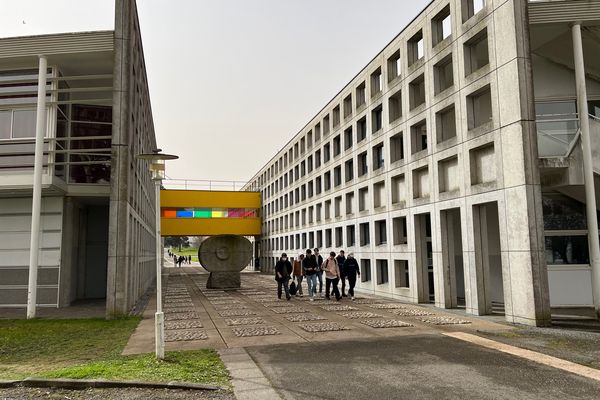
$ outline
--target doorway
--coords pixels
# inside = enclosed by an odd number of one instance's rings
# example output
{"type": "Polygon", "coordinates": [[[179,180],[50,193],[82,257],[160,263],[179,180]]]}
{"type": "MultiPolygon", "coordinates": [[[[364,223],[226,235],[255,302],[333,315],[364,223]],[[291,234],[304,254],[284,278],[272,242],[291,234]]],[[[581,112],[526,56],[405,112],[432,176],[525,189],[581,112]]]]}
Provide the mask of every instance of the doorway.
{"type": "Polygon", "coordinates": [[[432,242],[431,223],[431,218],[429,213],[415,215],[416,260],[417,274],[418,301],[422,303],[435,303],[435,289],[433,267],[432,242]]]}
{"type": "Polygon", "coordinates": [[[504,291],[500,239],[498,212],[498,207],[496,202],[473,205],[473,218],[475,246],[475,255],[478,279],[478,283],[480,287],[479,304],[480,309],[485,314],[493,314],[504,315],[504,291]]]}
{"type": "Polygon", "coordinates": [[[87,204],[80,208],[80,214],[79,219],[80,223],[79,230],[80,244],[78,258],[78,284],[77,299],[106,299],[107,281],[109,209],[108,205],[87,204]]]}
{"type": "Polygon", "coordinates": [[[465,289],[465,279],[463,257],[462,235],[461,216],[459,207],[452,209],[441,211],[442,247],[442,253],[446,276],[445,281],[447,285],[446,306],[450,308],[466,308],[465,289]]]}

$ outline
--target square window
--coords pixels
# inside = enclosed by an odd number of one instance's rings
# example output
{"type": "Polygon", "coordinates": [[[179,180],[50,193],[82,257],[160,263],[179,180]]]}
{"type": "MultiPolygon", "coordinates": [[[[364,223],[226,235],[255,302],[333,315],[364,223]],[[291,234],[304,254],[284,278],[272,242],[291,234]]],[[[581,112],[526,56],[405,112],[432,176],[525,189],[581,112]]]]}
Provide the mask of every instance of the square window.
{"type": "Polygon", "coordinates": [[[333,140],[333,157],[335,157],[341,154],[341,139],[340,135],[337,135],[333,140]]]}
{"type": "Polygon", "coordinates": [[[372,133],[374,134],[380,130],[382,129],[382,119],[383,109],[382,105],[380,105],[371,111],[371,121],[372,133]]]}
{"type": "Polygon", "coordinates": [[[353,159],[351,159],[345,162],[345,182],[347,182],[351,181],[354,177],[354,163],[353,159]]]}
{"type": "Polygon", "coordinates": [[[400,52],[400,50],[398,50],[388,58],[387,62],[388,82],[391,82],[397,78],[401,75],[400,52]]]}
{"type": "Polygon", "coordinates": [[[340,107],[339,105],[335,107],[332,112],[332,120],[333,126],[334,128],[340,125],[340,107]]]}
{"type": "Polygon", "coordinates": [[[412,149],[411,154],[414,154],[427,149],[428,147],[428,138],[427,131],[426,120],[422,120],[416,124],[411,127],[411,145],[412,149]]]}
{"type": "Polygon", "coordinates": [[[362,176],[368,173],[367,155],[366,151],[357,156],[358,172],[358,176],[362,176]]]}
{"type": "Polygon", "coordinates": [[[362,82],[356,89],[356,107],[357,109],[366,104],[366,87],[365,82],[362,82]]]}
{"type": "Polygon", "coordinates": [[[373,202],[374,208],[379,208],[385,206],[386,202],[385,181],[381,181],[376,183],[373,185],[373,202]]]}
{"type": "Polygon", "coordinates": [[[326,163],[330,160],[331,155],[330,154],[330,147],[331,149],[330,143],[326,143],[323,148],[323,162],[326,163]]]}
{"type": "Polygon", "coordinates": [[[325,219],[327,220],[331,219],[331,212],[332,204],[331,200],[327,200],[324,204],[325,204],[325,219]]]}
{"type": "Polygon", "coordinates": [[[330,130],[330,117],[328,113],[324,118],[323,121],[323,135],[325,136],[329,134],[330,130]]]}
{"type": "Polygon", "coordinates": [[[470,39],[464,44],[465,74],[467,76],[475,72],[481,68],[489,64],[488,37],[487,32],[487,28],[485,28],[470,39]]]}
{"type": "Polygon", "coordinates": [[[388,269],[388,261],[379,259],[377,261],[376,259],[377,277],[377,282],[380,286],[382,284],[386,284],[389,282],[388,269]]]}
{"type": "Polygon", "coordinates": [[[373,170],[375,171],[384,166],[384,147],[383,143],[381,143],[373,147],[373,170]]]}
{"type": "Polygon", "coordinates": [[[393,245],[402,245],[407,244],[407,232],[406,217],[397,217],[392,219],[393,225],[393,245]]]}
{"type": "Polygon", "coordinates": [[[367,123],[366,116],[357,121],[357,143],[358,143],[365,139],[367,134],[367,123]]]}
{"type": "Polygon", "coordinates": [[[484,9],[486,4],[486,0],[462,0],[461,8],[462,10],[462,19],[463,23],[484,9]]]}
{"type": "Polygon", "coordinates": [[[381,68],[377,68],[370,76],[371,90],[371,95],[372,97],[382,92],[382,75],[381,68]]]}
{"type": "Polygon", "coordinates": [[[390,138],[390,162],[393,163],[404,159],[404,152],[403,133],[399,132],[390,138]]]}
{"type": "Polygon", "coordinates": [[[432,20],[432,47],[434,47],[443,40],[451,35],[451,24],[450,5],[446,5],[432,20]]]}
{"type": "Polygon", "coordinates": [[[496,180],[496,164],[494,147],[494,143],[492,142],[469,151],[470,161],[470,169],[471,185],[481,184],[495,182],[496,180]]]}
{"type": "Polygon", "coordinates": [[[490,86],[488,85],[467,96],[467,109],[468,129],[471,130],[491,123],[493,119],[491,99],[491,93],[490,86]]]}
{"type": "Polygon", "coordinates": [[[355,225],[348,225],[346,228],[346,243],[348,247],[351,247],[355,245],[356,238],[354,237],[356,236],[355,229],[355,225]]]}
{"type": "Polygon", "coordinates": [[[388,103],[389,121],[390,123],[394,122],[399,119],[402,115],[402,100],[401,91],[399,90],[388,98],[388,103]]]}
{"type": "Polygon", "coordinates": [[[328,170],[323,176],[324,186],[324,190],[327,191],[331,189],[331,174],[328,170]]]}
{"type": "Polygon", "coordinates": [[[341,170],[341,166],[338,166],[334,168],[334,186],[336,187],[342,184],[342,178],[341,174],[342,172],[341,170]]]}
{"type": "Polygon", "coordinates": [[[370,244],[370,240],[369,223],[367,222],[368,223],[363,223],[359,224],[359,226],[360,246],[366,246],[370,244]]]}
{"type": "Polygon", "coordinates": [[[395,278],[395,288],[410,288],[410,281],[408,264],[408,260],[394,260],[395,278]]]}
{"type": "Polygon", "coordinates": [[[343,227],[336,227],[335,230],[335,247],[338,248],[344,247],[343,246],[343,227]]]}
{"type": "Polygon", "coordinates": [[[421,59],[424,55],[423,38],[423,34],[421,29],[407,42],[408,58],[408,66],[410,66],[421,59]]]}
{"type": "Polygon", "coordinates": [[[407,197],[406,192],[406,185],[405,178],[404,174],[400,174],[392,177],[391,180],[392,200],[392,204],[400,204],[405,202],[407,197]]]}
{"type": "Polygon", "coordinates": [[[450,54],[434,65],[434,91],[436,95],[453,86],[453,69],[452,54],[450,54]]]}
{"type": "Polygon", "coordinates": [[[343,102],[343,106],[344,118],[345,119],[349,118],[352,114],[352,97],[350,93],[344,100],[343,102]]]}
{"type": "Polygon", "coordinates": [[[344,150],[348,150],[352,147],[353,143],[353,137],[352,126],[351,126],[344,130],[344,150]]]}
{"type": "Polygon", "coordinates": [[[440,143],[455,137],[457,133],[456,126],[455,109],[454,104],[443,109],[436,113],[436,127],[437,143],[440,143]]]}
{"type": "Polygon", "coordinates": [[[354,213],[354,192],[348,192],[350,193],[346,193],[345,198],[346,196],[346,215],[349,215],[354,213]]]}
{"type": "Polygon", "coordinates": [[[334,216],[337,217],[341,217],[342,200],[342,196],[338,196],[334,198],[334,216]]]}
{"type": "Polygon", "coordinates": [[[361,282],[367,282],[371,281],[371,263],[370,259],[361,259],[360,261],[361,275],[361,282]]]}
{"type": "Polygon", "coordinates": [[[409,83],[409,94],[410,110],[414,109],[425,103],[425,81],[424,74],[422,74],[409,83]]]}
{"type": "Polygon", "coordinates": [[[459,173],[458,156],[454,156],[438,161],[438,177],[439,191],[440,193],[456,191],[460,189],[460,180],[463,180],[459,173]]]}
{"type": "Polygon", "coordinates": [[[424,199],[429,198],[430,192],[429,171],[427,166],[413,170],[413,199],[424,199]]]}
{"type": "Polygon", "coordinates": [[[329,248],[332,247],[332,229],[326,229],[325,232],[325,247],[329,248]]]}
{"type": "Polygon", "coordinates": [[[359,189],[358,193],[359,199],[359,212],[367,210],[369,206],[368,202],[368,198],[369,194],[368,191],[368,187],[364,187],[359,189]]]}

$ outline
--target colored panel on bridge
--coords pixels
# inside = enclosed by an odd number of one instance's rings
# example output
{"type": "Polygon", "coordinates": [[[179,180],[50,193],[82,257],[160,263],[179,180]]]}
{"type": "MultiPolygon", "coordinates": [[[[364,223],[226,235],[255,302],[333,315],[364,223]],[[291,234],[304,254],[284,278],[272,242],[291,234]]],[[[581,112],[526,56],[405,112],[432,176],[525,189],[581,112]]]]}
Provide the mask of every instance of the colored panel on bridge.
{"type": "Polygon", "coordinates": [[[223,234],[231,234],[247,236],[261,235],[261,221],[259,214],[261,205],[259,192],[209,191],[161,190],[161,236],[207,236],[223,234]]]}

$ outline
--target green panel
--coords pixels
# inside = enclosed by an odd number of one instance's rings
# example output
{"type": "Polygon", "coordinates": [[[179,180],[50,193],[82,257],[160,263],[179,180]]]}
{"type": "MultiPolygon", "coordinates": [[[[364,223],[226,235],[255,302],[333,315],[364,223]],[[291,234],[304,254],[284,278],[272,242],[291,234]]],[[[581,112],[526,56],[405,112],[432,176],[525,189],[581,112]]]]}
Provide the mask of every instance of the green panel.
{"type": "Polygon", "coordinates": [[[212,210],[210,209],[196,209],[194,212],[194,218],[212,218],[212,210]]]}

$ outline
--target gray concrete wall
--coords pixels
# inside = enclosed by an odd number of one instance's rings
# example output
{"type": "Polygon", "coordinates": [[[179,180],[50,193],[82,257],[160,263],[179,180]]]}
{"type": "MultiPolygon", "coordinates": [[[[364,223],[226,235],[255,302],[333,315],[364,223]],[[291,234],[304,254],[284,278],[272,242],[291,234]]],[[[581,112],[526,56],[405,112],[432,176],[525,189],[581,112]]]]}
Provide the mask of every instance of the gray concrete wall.
{"type": "Polygon", "coordinates": [[[113,122],[110,211],[108,272],[107,287],[107,317],[113,317],[127,313],[152,283],[155,278],[154,221],[154,192],[153,185],[146,163],[135,160],[135,154],[151,152],[156,146],[141,37],[135,0],[116,0],[115,11],[115,42],[113,122]]]}

